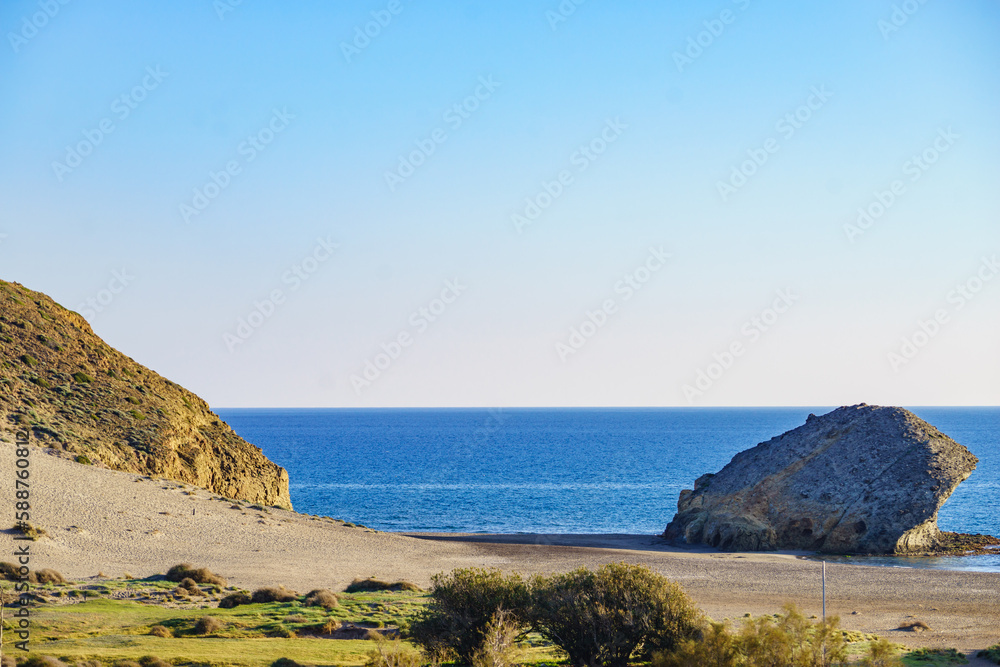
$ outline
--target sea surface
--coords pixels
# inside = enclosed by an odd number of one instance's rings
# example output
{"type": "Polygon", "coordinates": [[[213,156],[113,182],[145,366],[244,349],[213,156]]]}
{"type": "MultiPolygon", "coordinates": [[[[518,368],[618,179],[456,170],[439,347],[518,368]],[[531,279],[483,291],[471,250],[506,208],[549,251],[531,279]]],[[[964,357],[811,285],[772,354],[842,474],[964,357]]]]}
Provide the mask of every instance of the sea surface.
{"type": "MultiPolygon", "coordinates": [[[[832,408],[698,408],[520,409],[221,409],[216,412],[236,431],[289,471],[291,497],[296,511],[335,517],[385,531],[520,533],[661,533],[675,512],[678,493],[703,473],[718,471],[737,453],[803,423],[810,412],[820,415],[832,408]]],[[[980,460],[976,471],[959,487],[939,512],[941,530],[1000,535],[1000,407],[919,407],[909,409],[970,449],[980,460]]],[[[959,559],[856,559],[852,562],[1000,571],[1000,555],[959,559]]]]}

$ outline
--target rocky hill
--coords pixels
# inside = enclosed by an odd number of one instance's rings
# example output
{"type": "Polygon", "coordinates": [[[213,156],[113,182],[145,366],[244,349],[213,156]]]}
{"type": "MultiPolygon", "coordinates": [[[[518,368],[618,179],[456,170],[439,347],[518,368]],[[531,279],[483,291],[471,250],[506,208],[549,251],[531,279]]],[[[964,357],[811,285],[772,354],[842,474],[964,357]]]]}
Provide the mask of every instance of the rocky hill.
{"type": "Polygon", "coordinates": [[[0,428],[10,440],[15,429],[30,428],[33,443],[83,463],[192,483],[226,497],[291,508],[287,472],[264,456],[260,449],[243,440],[213,413],[205,401],[112,348],[97,336],[83,317],[60,306],[49,297],[16,284],[0,281],[0,428]]]}
{"type": "Polygon", "coordinates": [[[960,535],[940,533],[936,513],[955,488],[971,474],[979,460],[964,447],[903,408],[860,405],[840,408],[819,418],[811,414],[804,425],[737,454],[718,474],[707,474],[695,480],[694,489],[681,491],[677,513],[664,532],[665,538],[677,542],[708,545],[731,551],[780,549],[813,550],[835,553],[912,553],[940,551],[963,543],[960,535]]]}

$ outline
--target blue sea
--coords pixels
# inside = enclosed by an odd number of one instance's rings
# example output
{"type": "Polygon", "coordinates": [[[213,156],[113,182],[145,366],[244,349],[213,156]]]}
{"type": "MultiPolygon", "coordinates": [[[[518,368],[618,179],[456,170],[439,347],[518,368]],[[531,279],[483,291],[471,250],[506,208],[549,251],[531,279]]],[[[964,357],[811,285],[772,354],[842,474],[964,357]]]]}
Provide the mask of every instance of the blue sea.
{"type": "MultiPolygon", "coordinates": [[[[691,487],[696,476],[721,469],[733,455],[803,423],[810,412],[820,415],[832,408],[684,408],[518,409],[221,409],[216,411],[235,431],[289,471],[292,502],[298,512],[331,516],[385,531],[520,533],[661,533],[674,514],[679,490],[691,487]]],[[[941,530],[1000,535],[1000,408],[923,407],[909,409],[970,449],[981,460],[974,474],[960,486],[939,512],[941,530]]],[[[946,559],[921,559],[917,565],[1000,570],[1000,555],[961,559],[958,565],[946,559]]],[[[880,559],[879,564],[915,565],[905,560],[880,559]]]]}

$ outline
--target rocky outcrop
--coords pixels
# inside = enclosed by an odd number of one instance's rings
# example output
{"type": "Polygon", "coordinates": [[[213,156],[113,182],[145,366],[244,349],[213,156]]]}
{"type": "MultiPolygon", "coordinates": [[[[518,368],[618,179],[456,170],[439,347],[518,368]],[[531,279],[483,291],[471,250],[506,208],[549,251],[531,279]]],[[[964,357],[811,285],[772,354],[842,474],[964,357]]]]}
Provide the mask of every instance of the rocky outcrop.
{"type": "Polygon", "coordinates": [[[840,408],[820,417],[810,415],[805,424],[736,455],[719,473],[699,476],[692,490],[680,491],[678,510],[663,536],[674,542],[708,545],[729,551],[788,549],[841,553],[908,553],[934,551],[943,541],[937,526],[937,511],[957,486],[971,474],[978,461],[970,451],[905,409],[862,405],[840,408]]]}
{"type": "Polygon", "coordinates": [[[287,472],[264,456],[260,449],[242,439],[214,414],[204,400],[112,348],[94,334],[85,318],[60,306],[46,295],[0,280],[0,429],[10,440],[15,430],[30,429],[32,442],[80,462],[191,483],[226,497],[291,508],[287,472]]]}

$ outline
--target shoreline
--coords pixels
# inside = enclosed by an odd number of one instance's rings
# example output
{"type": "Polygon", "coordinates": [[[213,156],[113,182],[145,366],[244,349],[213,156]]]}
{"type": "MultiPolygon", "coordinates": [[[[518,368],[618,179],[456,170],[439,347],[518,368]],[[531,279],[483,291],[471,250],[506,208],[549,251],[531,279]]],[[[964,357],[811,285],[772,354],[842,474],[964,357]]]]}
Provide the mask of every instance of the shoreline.
{"type": "MultiPolygon", "coordinates": [[[[515,535],[443,533],[388,533],[348,526],[334,520],[228,500],[193,486],[73,463],[35,450],[31,455],[32,521],[48,534],[32,544],[31,569],[53,568],[69,579],[84,580],[101,573],[109,578],[153,576],[181,562],[209,568],[245,590],[281,584],[302,592],[321,587],[340,591],[355,578],[375,577],[393,581],[410,581],[426,589],[433,575],[462,567],[495,567],[527,576],[560,572],[622,560],[645,565],[679,583],[708,615],[718,620],[777,613],[785,602],[793,602],[808,615],[821,614],[821,566],[801,552],[725,553],[706,548],[687,549],[668,545],[657,536],[609,534],[515,535]]],[[[909,646],[951,646],[968,651],[997,643],[1000,624],[1000,573],[827,563],[827,613],[840,616],[844,629],[879,634],[909,646]],[[903,622],[914,615],[934,630],[918,634],[896,630],[903,622]]],[[[0,468],[13,470],[14,444],[0,444],[0,468]]],[[[0,486],[0,505],[10,507],[15,503],[12,485],[0,486]]],[[[13,551],[13,530],[3,527],[4,550],[13,551]]]]}

